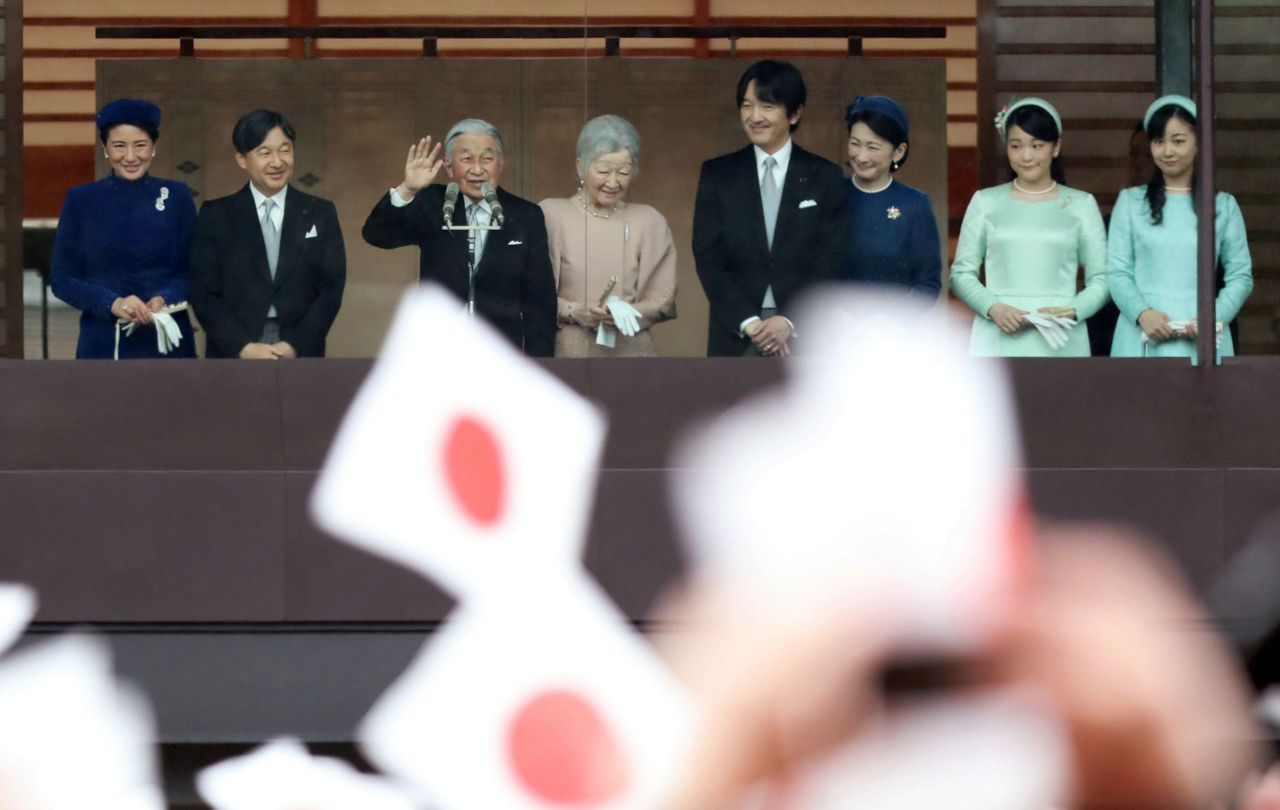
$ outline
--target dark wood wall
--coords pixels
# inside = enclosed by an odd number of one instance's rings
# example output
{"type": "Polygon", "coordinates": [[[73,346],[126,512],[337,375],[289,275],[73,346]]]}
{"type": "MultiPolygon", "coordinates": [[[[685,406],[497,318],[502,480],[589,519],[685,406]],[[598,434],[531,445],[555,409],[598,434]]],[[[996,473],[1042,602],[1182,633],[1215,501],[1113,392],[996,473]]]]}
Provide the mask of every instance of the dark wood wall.
{"type": "MultiPolygon", "coordinates": [[[[570,196],[576,190],[575,145],[579,128],[591,116],[610,111],[630,119],[642,136],[642,165],[629,193],[632,200],[653,205],[668,218],[677,248],[679,268],[678,319],[654,330],[661,354],[672,356],[704,355],[708,306],[695,274],[690,246],[693,201],[702,160],[746,145],[733,100],[736,82],[750,59],[578,59],[416,60],[99,60],[96,85],[99,102],[130,94],[153,99],[164,108],[166,123],[153,173],[186,181],[204,198],[229,194],[245,184],[245,176],[235,163],[229,135],[237,116],[260,106],[280,109],[299,131],[295,179],[305,190],[336,201],[347,244],[349,274],[346,298],[328,344],[332,356],[371,356],[377,351],[400,291],[415,280],[418,257],[414,248],[383,252],[362,243],[359,228],[377,200],[401,179],[407,145],[425,133],[441,138],[455,120],[471,116],[486,118],[501,128],[508,145],[504,187],[531,200],[570,196]]],[[[794,59],[805,75],[810,98],[795,139],[807,149],[843,164],[846,137],[841,118],[849,98],[865,89],[898,97],[911,115],[913,156],[901,179],[931,194],[940,233],[946,233],[947,167],[946,75],[943,59],[794,59]]]]}

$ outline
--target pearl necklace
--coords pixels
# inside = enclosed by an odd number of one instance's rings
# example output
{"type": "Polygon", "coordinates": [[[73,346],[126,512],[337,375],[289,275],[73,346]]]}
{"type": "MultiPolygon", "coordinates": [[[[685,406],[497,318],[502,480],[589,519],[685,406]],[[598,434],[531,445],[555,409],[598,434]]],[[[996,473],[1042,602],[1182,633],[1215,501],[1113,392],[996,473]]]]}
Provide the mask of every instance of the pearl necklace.
{"type": "Polygon", "coordinates": [[[1168,191],[1189,192],[1193,189],[1190,187],[1178,187],[1166,185],[1163,187],[1168,191]]]}
{"type": "Polygon", "coordinates": [[[1015,178],[1012,183],[1014,189],[1024,194],[1032,196],[1037,196],[1050,193],[1057,189],[1058,185],[1057,181],[1053,181],[1050,187],[1040,191],[1029,191],[1020,186],[1015,178]]]}
{"type": "Polygon", "coordinates": [[[622,207],[621,203],[617,204],[603,213],[599,212],[593,207],[588,205],[581,194],[577,194],[575,197],[584,211],[594,218],[604,219],[608,219],[622,207]]]}
{"type": "Polygon", "coordinates": [[[892,176],[881,188],[872,190],[864,188],[856,182],[856,176],[851,178],[852,183],[858,190],[866,194],[879,194],[886,190],[892,185],[893,181],[892,176]]]}

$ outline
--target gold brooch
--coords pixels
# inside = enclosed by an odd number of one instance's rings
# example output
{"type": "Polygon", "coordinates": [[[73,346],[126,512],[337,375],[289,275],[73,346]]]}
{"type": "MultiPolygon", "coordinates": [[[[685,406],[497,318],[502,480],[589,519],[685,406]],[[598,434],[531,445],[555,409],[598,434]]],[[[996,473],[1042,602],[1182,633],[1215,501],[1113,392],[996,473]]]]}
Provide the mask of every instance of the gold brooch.
{"type": "Polygon", "coordinates": [[[887,216],[889,220],[896,220],[901,217],[901,212],[896,206],[892,206],[887,209],[887,216]]]}

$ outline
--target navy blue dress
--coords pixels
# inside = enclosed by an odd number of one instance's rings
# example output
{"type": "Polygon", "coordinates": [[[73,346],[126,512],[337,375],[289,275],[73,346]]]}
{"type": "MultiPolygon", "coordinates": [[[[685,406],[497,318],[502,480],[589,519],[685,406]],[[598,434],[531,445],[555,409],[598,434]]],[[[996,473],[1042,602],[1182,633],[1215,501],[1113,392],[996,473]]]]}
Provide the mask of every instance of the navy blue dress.
{"type": "MultiPolygon", "coordinates": [[[[82,312],[76,358],[113,358],[115,351],[116,319],[109,309],[116,298],[134,294],[145,303],[158,294],[168,305],[186,301],[189,241],[196,214],[190,191],[184,183],[146,176],[134,182],[112,176],[70,189],[64,202],[57,228],[51,272],[51,284],[54,295],[82,312]]],[[[137,326],[131,336],[120,335],[119,358],[174,357],[195,357],[191,325],[185,311],[173,315],[183,334],[181,344],[167,355],[158,354],[155,326],[137,326]]]]}
{"type": "Polygon", "coordinates": [[[942,265],[938,232],[929,197],[925,193],[896,181],[883,191],[876,193],[865,193],[850,180],[847,195],[848,234],[840,268],[840,279],[901,287],[908,297],[929,301],[935,300],[941,288],[942,265]]]}

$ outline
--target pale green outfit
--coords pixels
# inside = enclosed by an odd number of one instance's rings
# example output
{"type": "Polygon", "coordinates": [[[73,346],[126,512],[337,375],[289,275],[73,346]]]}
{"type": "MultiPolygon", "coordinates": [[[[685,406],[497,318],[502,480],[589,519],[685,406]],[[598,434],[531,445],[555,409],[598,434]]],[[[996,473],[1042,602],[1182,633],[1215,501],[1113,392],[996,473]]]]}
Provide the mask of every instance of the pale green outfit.
{"type": "Polygon", "coordinates": [[[970,354],[988,356],[1089,356],[1090,348],[1084,320],[1097,312],[1107,301],[1105,227],[1095,198],[1086,192],[1059,185],[1057,199],[1035,202],[1011,198],[1011,183],[977,191],[966,210],[952,268],[951,289],[975,312],[970,345],[970,354]],[[1079,325],[1070,330],[1068,344],[1058,349],[1051,348],[1035,327],[1029,327],[1011,335],[1002,332],[986,313],[994,303],[1003,303],[1028,312],[1044,307],[1074,306],[1079,325]],[[1085,270],[1085,287],[1077,291],[1078,270],[1082,264],[1085,270]],[[979,266],[984,267],[985,285],[978,277],[979,266]]]}
{"type": "MultiPolygon", "coordinates": [[[[1177,339],[1144,345],[1137,317],[1148,308],[1166,313],[1171,320],[1195,319],[1197,312],[1197,221],[1190,195],[1166,194],[1162,224],[1153,226],[1144,186],[1122,189],[1113,208],[1108,253],[1108,286],[1121,313],[1113,340],[1112,357],[1196,357],[1196,345],[1193,339],[1177,339]]],[[[1216,295],[1216,320],[1225,324],[1217,358],[1234,354],[1232,338],[1225,325],[1235,318],[1253,287],[1251,259],[1241,210],[1233,196],[1221,191],[1215,197],[1215,231],[1217,259],[1224,269],[1224,288],[1216,295]]]]}

